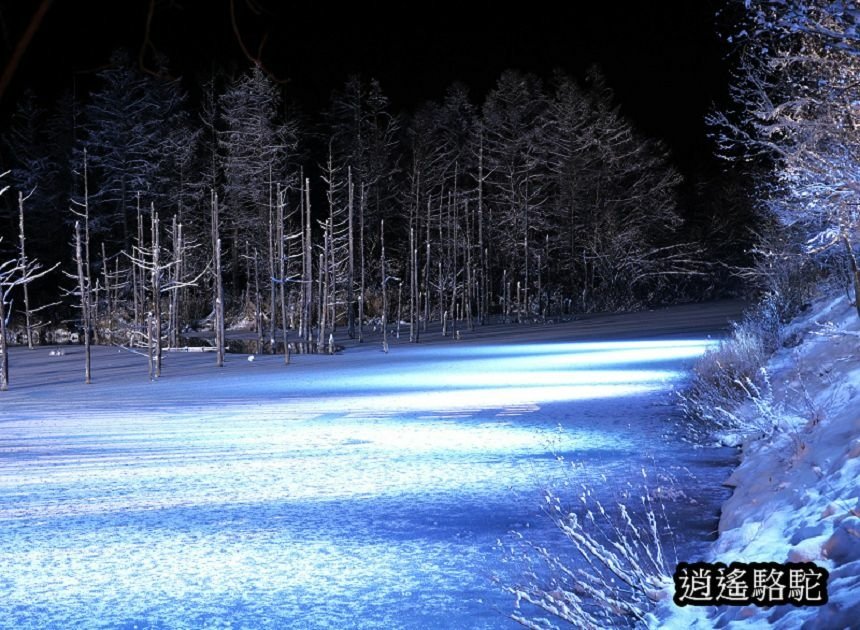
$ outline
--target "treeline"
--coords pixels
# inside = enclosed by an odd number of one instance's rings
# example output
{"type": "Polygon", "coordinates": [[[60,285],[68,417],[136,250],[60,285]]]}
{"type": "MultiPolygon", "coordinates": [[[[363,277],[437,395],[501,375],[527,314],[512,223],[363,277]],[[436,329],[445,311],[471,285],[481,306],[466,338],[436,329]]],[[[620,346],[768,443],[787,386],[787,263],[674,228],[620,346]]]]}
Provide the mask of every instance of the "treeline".
{"type": "Polygon", "coordinates": [[[528,321],[586,311],[629,309],[690,298],[708,284],[705,245],[682,219],[678,206],[679,175],[662,144],[644,137],[619,113],[610,90],[596,71],[583,83],[558,75],[548,83],[516,71],[506,71],[480,107],[471,101],[465,86],[453,85],[440,101],[426,103],[409,117],[394,113],[379,83],[352,77],[332,98],[329,106],[313,124],[283,99],[284,90],[256,67],[234,79],[220,74],[200,86],[192,101],[178,83],[140,72],[118,52],[88,94],[61,98],[50,110],[41,110],[33,96],[21,99],[5,136],[6,183],[23,196],[8,195],[7,244],[26,241],[29,258],[62,262],[72,275],[57,281],[80,309],[75,318],[90,323],[95,340],[176,341],[183,327],[211,322],[219,330],[218,315],[247,320],[269,346],[289,327],[302,339],[324,342],[335,326],[347,326],[350,336],[361,338],[367,322],[406,321],[414,341],[430,322],[441,322],[445,333],[491,320],[528,321]],[[81,274],[75,267],[75,223],[80,228],[81,274]]]}

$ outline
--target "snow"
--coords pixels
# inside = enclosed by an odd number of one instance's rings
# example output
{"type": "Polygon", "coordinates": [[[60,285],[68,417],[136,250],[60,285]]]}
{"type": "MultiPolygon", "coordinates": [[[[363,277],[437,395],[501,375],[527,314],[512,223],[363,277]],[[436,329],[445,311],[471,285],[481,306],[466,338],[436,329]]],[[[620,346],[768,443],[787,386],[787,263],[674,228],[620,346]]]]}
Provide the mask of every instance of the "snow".
{"type": "Polygon", "coordinates": [[[59,357],[48,348],[11,350],[10,388],[0,405],[0,628],[277,628],[506,627],[513,602],[490,579],[493,574],[513,583],[496,544],[513,530],[525,532],[537,543],[565,544],[540,509],[544,487],[608,479],[594,486],[597,496],[608,496],[646,467],[662,470],[689,468],[705,489],[697,505],[668,505],[687,521],[680,531],[691,549],[715,524],[708,516],[725,496],[714,488],[727,471],[728,461],[682,443],[673,432],[671,388],[681,381],[690,362],[712,342],[702,333],[717,330],[725,323],[726,310],[689,308],[510,331],[487,328],[456,341],[430,338],[418,346],[393,342],[388,355],[377,344],[349,345],[340,356],[300,355],[287,367],[280,356],[229,356],[223,370],[205,353],[165,354],[163,377],[150,383],[145,357],[112,348],[94,348],[92,385],[84,386],[82,348],[70,345],[59,357]],[[575,468],[560,465],[555,456],[583,464],[575,468]]]}
{"type": "MultiPolygon", "coordinates": [[[[798,607],[792,606],[694,609],[665,604],[652,621],[655,626],[670,628],[855,628],[860,620],[860,408],[860,351],[856,342],[860,326],[855,308],[842,297],[819,301],[807,316],[793,323],[787,333],[804,340],[798,347],[781,349],[767,365],[773,390],[771,404],[780,419],[779,431],[771,438],[748,439],[743,448],[742,462],[725,483],[734,487],[733,495],[723,506],[718,539],[705,554],[704,561],[737,561],[814,562],[830,571],[829,590],[830,602],[822,607],[798,607]]],[[[752,405],[741,413],[757,413],[752,405]]]]}

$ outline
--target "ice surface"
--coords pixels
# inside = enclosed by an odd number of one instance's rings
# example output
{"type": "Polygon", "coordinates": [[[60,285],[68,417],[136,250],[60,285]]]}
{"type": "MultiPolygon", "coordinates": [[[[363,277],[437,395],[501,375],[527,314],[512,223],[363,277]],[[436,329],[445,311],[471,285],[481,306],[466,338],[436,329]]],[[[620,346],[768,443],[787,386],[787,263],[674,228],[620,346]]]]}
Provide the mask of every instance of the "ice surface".
{"type": "MultiPolygon", "coordinates": [[[[476,335],[474,340],[395,346],[386,356],[376,346],[352,347],[340,356],[298,356],[285,368],[280,357],[258,355],[253,363],[232,355],[220,371],[206,354],[167,354],[161,380],[148,382],[145,358],[114,349],[95,348],[92,386],[83,386],[81,348],[68,348],[64,356],[49,356],[49,348],[11,351],[11,390],[3,394],[0,421],[0,627],[31,628],[350,628],[506,628],[512,603],[489,579],[494,574],[513,580],[495,543],[516,529],[538,542],[564,544],[540,511],[542,488],[586,481],[601,496],[610,496],[643,468],[691,468],[706,491],[696,506],[677,506],[691,541],[713,528],[726,461],[683,445],[673,428],[670,389],[709,342],[704,336],[672,335],[650,340],[577,341],[577,324],[525,330],[520,336],[476,335]],[[585,465],[574,469],[557,462],[556,455],[585,465]]],[[[642,317],[617,321],[616,333],[643,327],[642,317]]],[[[595,321],[581,327],[599,331],[595,321]]]]}

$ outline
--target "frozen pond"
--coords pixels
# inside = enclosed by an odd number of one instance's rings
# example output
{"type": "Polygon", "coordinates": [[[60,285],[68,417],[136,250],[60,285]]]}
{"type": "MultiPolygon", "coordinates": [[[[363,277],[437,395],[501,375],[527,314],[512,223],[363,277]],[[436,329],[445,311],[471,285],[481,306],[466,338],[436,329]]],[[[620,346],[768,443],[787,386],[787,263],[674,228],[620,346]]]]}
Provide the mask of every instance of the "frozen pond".
{"type": "Polygon", "coordinates": [[[486,334],[467,341],[395,346],[387,356],[374,345],[348,349],[342,356],[304,356],[285,368],[277,357],[233,358],[222,371],[210,366],[210,356],[170,355],[161,381],[149,384],[141,357],[102,348],[94,358],[94,385],[80,386],[80,348],[49,360],[46,350],[12,353],[12,390],[3,394],[0,426],[0,628],[246,628],[515,628],[506,617],[514,603],[489,578],[517,581],[497,544],[515,530],[534,540],[563,545],[551,522],[539,512],[543,488],[581,480],[607,499],[646,469],[676,474],[698,502],[676,501],[665,505],[680,523],[679,560],[687,560],[714,528],[729,456],[724,451],[696,450],[681,442],[673,424],[672,389],[708,342],[703,332],[722,323],[718,312],[691,328],[687,315],[672,333],[658,314],[651,316],[656,335],[648,336],[647,315],[607,328],[600,342],[582,324],[556,325],[506,337],[486,334]],[[583,465],[575,469],[557,461],[556,455],[583,465]],[[638,333],[623,324],[637,321],[638,333]]]}

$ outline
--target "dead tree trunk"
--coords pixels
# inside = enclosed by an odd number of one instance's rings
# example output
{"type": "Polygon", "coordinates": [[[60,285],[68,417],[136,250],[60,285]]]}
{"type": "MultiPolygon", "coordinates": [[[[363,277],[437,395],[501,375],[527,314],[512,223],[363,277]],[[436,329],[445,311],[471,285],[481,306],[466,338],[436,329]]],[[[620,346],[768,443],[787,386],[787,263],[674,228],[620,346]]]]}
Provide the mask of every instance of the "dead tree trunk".
{"type": "Polygon", "coordinates": [[[363,342],[363,329],[364,315],[365,293],[365,251],[364,228],[364,223],[366,199],[366,189],[362,182],[360,193],[359,213],[360,233],[359,241],[360,243],[360,284],[358,308],[358,337],[359,343],[363,342]]]}
{"type": "MultiPolygon", "coordinates": [[[[87,279],[84,269],[83,247],[80,226],[80,222],[76,220],[75,227],[75,249],[77,268],[78,284],[81,300],[81,307],[85,352],[85,384],[91,384],[91,359],[90,336],[90,320],[89,287],[87,283],[87,279]]],[[[6,356],[4,351],[4,362],[6,356]]]]}
{"type": "Polygon", "coordinates": [[[277,237],[278,272],[279,284],[279,295],[282,335],[282,340],[284,348],[284,362],[287,366],[290,361],[290,353],[288,343],[286,297],[285,292],[286,275],[285,262],[284,239],[284,223],[285,219],[284,212],[285,199],[286,191],[281,191],[279,184],[278,190],[276,231],[277,237]]]}
{"type": "MultiPolygon", "coordinates": [[[[81,211],[72,210],[73,214],[81,218],[84,223],[84,235],[82,243],[81,262],[85,282],[82,286],[85,290],[85,303],[86,311],[84,315],[85,325],[85,335],[87,342],[94,333],[93,326],[91,289],[92,285],[90,267],[89,219],[88,181],[87,160],[87,153],[84,149],[83,164],[83,172],[84,194],[83,202],[72,201],[74,205],[82,209],[81,211]]],[[[87,373],[87,383],[89,383],[89,373],[87,373]]],[[[75,223],[79,227],[80,221],[75,223]]]]}
{"type": "MultiPolygon", "coordinates": [[[[22,268],[26,269],[27,265],[26,247],[25,246],[26,241],[24,227],[24,202],[26,199],[20,191],[18,198],[19,204],[19,254],[20,264],[22,268]]],[[[31,313],[28,287],[26,283],[23,286],[23,295],[25,318],[25,328],[27,341],[29,349],[34,349],[31,313]]],[[[5,348],[4,350],[4,363],[6,360],[5,348]]]]}
{"type": "Polygon", "coordinates": [[[423,281],[424,308],[423,331],[426,333],[431,311],[430,307],[431,297],[430,279],[431,271],[431,243],[430,239],[431,231],[431,200],[428,195],[427,206],[425,246],[425,255],[423,281]]]}
{"type": "Polygon", "coordinates": [[[467,329],[473,332],[474,326],[472,305],[477,293],[474,283],[472,256],[472,240],[471,217],[467,200],[465,208],[466,226],[465,238],[466,254],[464,259],[465,273],[465,287],[463,292],[464,306],[464,311],[463,316],[466,321],[467,329]]]}
{"type": "Polygon", "coordinates": [[[400,340],[400,330],[402,318],[402,280],[398,284],[398,301],[397,305],[396,328],[396,339],[400,340]]]}
{"type": "Polygon", "coordinates": [[[381,278],[382,302],[382,314],[381,318],[383,338],[382,346],[385,353],[387,353],[389,349],[387,333],[387,314],[388,308],[386,283],[387,279],[386,274],[384,235],[384,219],[380,224],[380,242],[381,254],[380,258],[381,278]]]}
{"type": "Polygon", "coordinates": [[[104,242],[101,243],[102,267],[102,273],[104,281],[105,305],[106,309],[107,327],[108,341],[110,341],[113,335],[112,331],[114,319],[114,308],[115,302],[111,293],[111,281],[108,260],[106,254],[106,250],[104,242]]]}
{"type": "Polygon", "coordinates": [[[305,178],[305,214],[304,227],[305,229],[303,241],[305,265],[304,263],[305,277],[303,278],[304,296],[304,303],[303,307],[305,326],[305,341],[312,342],[312,325],[313,283],[312,266],[311,215],[310,192],[309,179],[305,178]]]}
{"type": "Polygon", "coordinates": [[[214,288],[214,322],[216,346],[216,367],[223,367],[224,363],[225,331],[224,317],[223,286],[221,260],[222,255],[221,248],[221,241],[219,233],[219,222],[218,199],[217,193],[212,191],[212,236],[213,258],[214,288]]]}
{"type": "Polygon", "coordinates": [[[264,336],[263,331],[262,294],[260,289],[259,276],[259,254],[257,248],[254,248],[254,258],[253,256],[254,266],[255,320],[255,326],[257,334],[257,353],[263,354],[263,340],[264,336]]]}
{"type": "Polygon", "coordinates": [[[348,254],[347,287],[347,321],[348,335],[350,339],[355,339],[355,297],[354,293],[355,285],[354,254],[354,189],[351,172],[351,167],[348,167],[348,254]]]}
{"type": "MultiPolygon", "coordinates": [[[[269,249],[269,350],[269,354],[275,354],[275,330],[278,320],[278,305],[275,301],[275,259],[278,249],[274,240],[276,236],[276,231],[272,224],[275,218],[275,205],[278,201],[272,197],[274,190],[272,186],[272,165],[269,163],[269,232],[267,242],[269,249]]],[[[263,353],[263,347],[259,347],[260,353],[263,353]]],[[[280,190],[280,183],[277,188],[280,190]]]]}
{"type": "Polygon", "coordinates": [[[168,326],[169,330],[169,345],[177,348],[179,339],[180,317],[180,293],[182,289],[178,288],[183,276],[183,249],[184,247],[182,229],[182,224],[178,222],[176,215],[174,215],[172,223],[173,236],[172,277],[172,283],[175,288],[171,292],[169,304],[168,326]]]}
{"type": "Polygon", "coordinates": [[[480,275],[479,286],[480,302],[478,307],[479,313],[479,320],[482,325],[486,323],[488,317],[489,307],[488,274],[487,251],[484,245],[484,241],[483,226],[484,222],[483,215],[483,182],[484,178],[483,165],[483,134],[481,134],[480,139],[478,162],[478,179],[477,204],[478,242],[480,261],[480,275]]]}
{"type": "Polygon", "coordinates": [[[0,354],[2,354],[2,364],[0,364],[0,391],[4,391],[8,390],[9,382],[8,372],[9,368],[6,319],[5,289],[0,285],[0,354]]]}
{"type": "Polygon", "coordinates": [[[317,347],[321,348],[323,344],[323,339],[327,306],[325,302],[325,298],[327,290],[327,282],[323,280],[325,276],[325,254],[321,252],[319,256],[318,275],[318,298],[317,323],[318,327],[317,342],[317,347]]]}
{"type": "Polygon", "coordinates": [[[84,257],[85,272],[87,283],[89,319],[89,328],[87,334],[92,334],[93,340],[97,345],[99,343],[98,326],[98,322],[93,320],[93,304],[91,291],[92,284],[90,246],[89,206],[88,199],[88,173],[87,152],[85,148],[84,153],[84,201],[83,205],[84,233],[84,242],[83,242],[85,258],[84,257]]]}
{"type": "MultiPolygon", "coordinates": [[[[271,171],[271,165],[269,169],[270,183],[269,189],[270,193],[268,213],[268,260],[269,282],[269,308],[270,312],[269,329],[269,353],[273,355],[276,351],[275,346],[275,340],[277,321],[277,311],[278,305],[276,301],[276,259],[278,252],[277,243],[274,241],[278,238],[278,233],[274,225],[276,211],[275,206],[281,200],[272,198],[271,171]]],[[[280,191],[280,185],[278,185],[278,195],[280,191]]],[[[262,354],[262,347],[260,351],[262,354]]]]}
{"type": "Polygon", "coordinates": [[[306,305],[305,301],[307,293],[307,289],[305,285],[307,277],[307,260],[305,218],[306,220],[305,205],[304,179],[300,179],[299,192],[299,218],[301,257],[301,275],[300,282],[298,318],[299,318],[298,331],[298,336],[300,340],[305,341],[307,336],[306,329],[307,325],[306,312],[306,305]]]}
{"type": "Polygon", "coordinates": [[[4,391],[8,390],[9,383],[8,372],[9,367],[6,324],[5,301],[5,297],[0,290],[0,354],[2,354],[2,365],[0,365],[0,391],[4,391]]]}
{"type": "MultiPolygon", "coordinates": [[[[132,265],[132,287],[134,310],[134,327],[137,332],[143,330],[143,307],[144,301],[141,296],[142,287],[144,283],[140,277],[146,273],[142,269],[138,270],[137,266],[132,265]]],[[[137,193],[137,247],[142,252],[144,245],[142,219],[140,204],[140,193],[137,193]]]]}
{"type": "Polygon", "coordinates": [[[160,252],[160,239],[159,218],[152,205],[151,210],[151,236],[152,258],[151,283],[152,297],[152,334],[155,338],[150,340],[150,347],[154,349],[155,378],[160,378],[162,363],[162,321],[161,298],[161,275],[160,252]]]}
{"type": "Polygon", "coordinates": [[[150,381],[154,380],[155,373],[154,360],[154,348],[153,339],[154,335],[153,316],[151,312],[149,312],[146,319],[147,343],[147,353],[148,361],[149,379],[150,381]]]}
{"type": "Polygon", "coordinates": [[[411,227],[410,232],[409,247],[410,263],[409,267],[410,273],[410,342],[415,343],[418,341],[418,312],[419,301],[417,281],[417,250],[415,246],[415,230],[411,227]]]}
{"type": "MultiPolygon", "coordinates": [[[[24,232],[23,227],[23,202],[25,198],[19,194],[20,226],[20,249],[19,258],[0,263],[0,390],[4,391],[8,389],[9,381],[9,361],[7,339],[7,316],[6,301],[13,288],[20,285],[24,288],[26,297],[27,283],[45,275],[57,267],[59,263],[46,271],[38,272],[40,267],[37,262],[28,260],[26,256],[24,232]]],[[[26,310],[28,317],[28,337],[30,324],[29,322],[30,308],[27,300],[26,310]]],[[[78,252],[80,252],[79,239],[80,231],[78,223],[76,229],[78,237],[78,252]]],[[[0,190],[0,197],[9,189],[7,185],[0,190]]],[[[8,171],[0,176],[3,177],[8,171]]]]}

